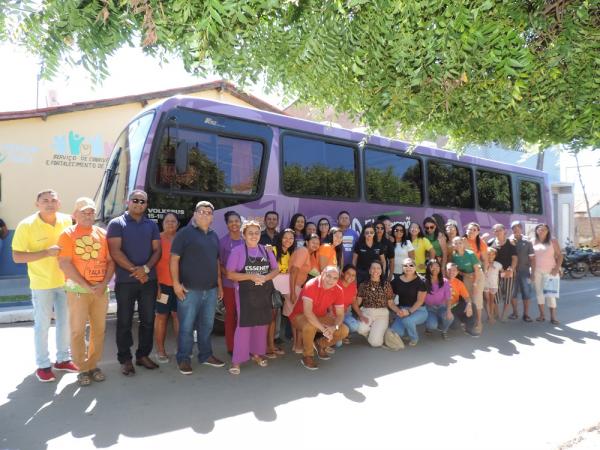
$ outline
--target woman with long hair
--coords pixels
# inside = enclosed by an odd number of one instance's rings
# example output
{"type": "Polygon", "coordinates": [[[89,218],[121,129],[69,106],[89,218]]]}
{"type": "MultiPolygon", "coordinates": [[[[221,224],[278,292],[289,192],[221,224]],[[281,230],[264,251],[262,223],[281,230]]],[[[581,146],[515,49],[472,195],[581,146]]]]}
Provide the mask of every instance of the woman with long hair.
{"type": "Polygon", "coordinates": [[[429,240],[425,237],[421,227],[417,222],[412,222],[409,228],[409,236],[415,252],[415,257],[416,271],[420,274],[424,274],[426,269],[425,263],[427,259],[431,259],[435,258],[435,251],[429,240]]]}
{"type": "Polygon", "coordinates": [[[460,233],[457,222],[453,219],[449,219],[445,225],[445,233],[447,245],[448,262],[450,262],[452,258],[453,248],[452,242],[454,238],[460,235],[460,233]]]}
{"type": "Polygon", "coordinates": [[[476,325],[477,329],[481,329],[483,310],[484,306],[485,274],[487,271],[489,266],[488,251],[488,246],[484,240],[480,236],[480,225],[475,222],[471,222],[467,225],[464,237],[465,249],[471,250],[476,255],[480,262],[482,272],[483,272],[482,282],[481,282],[474,286],[471,292],[471,298],[476,307],[476,325]]]}
{"type": "Polygon", "coordinates": [[[384,278],[388,280],[390,279],[390,261],[394,256],[394,247],[392,241],[388,237],[386,233],[386,229],[383,221],[378,220],[374,222],[375,232],[375,242],[379,244],[382,248],[383,254],[385,259],[384,274],[384,278]]]}
{"type": "Polygon", "coordinates": [[[169,266],[171,249],[172,242],[179,226],[179,221],[177,215],[171,212],[165,214],[162,222],[163,232],[160,233],[161,249],[162,251],[160,260],[156,263],[156,269],[159,286],[155,313],[154,332],[157,350],[157,360],[161,363],[169,363],[169,358],[165,350],[165,342],[169,317],[171,317],[175,336],[179,335],[179,325],[177,313],[177,298],[173,289],[173,281],[171,275],[169,266]]]}
{"type": "Polygon", "coordinates": [[[439,229],[437,221],[432,217],[426,217],[423,221],[423,227],[425,236],[431,243],[435,252],[435,257],[438,261],[443,269],[442,272],[444,272],[448,254],[447,243],[445,234],[439,229]]]}
{"type": "Polygon", "coordinates": [[[534,283],[539,310],[539,317],[535,320],[542,323],[545,319],[544,307],[547,301],[550,313],[551,323],[555,325],[559,324],[556,315],[557,304],[555,297],[551,296],[546,297],[543,292],[543,286],[546,278],[551,275],[558,276],[563,257],[558,243],[556,239],[552,238],[550,230],[547,224],[541,223],[535,227],[535,236],[533,246],[535,257],[535,262],[534,283]]]}
{"type": "Polygon", "coordinates": [[[426,308],[424,304],[427,291],[425,280],[416,272],[416,263],[410,258],[406,258],[403,262],[403,274],[399,277],[395,279],[391,283],[393,291],[398,297],[398,305],[392,300],[388,301],[388,306],[396,316],[396,317],[390,328],[392,332],[396,333],[401,338],[407,333],[410,346],[416,346],[419,338],[416,326],[426,322],[428,315],[426,308]]]}
{"type": "Polygon", "coordinates": [[[317,234],[318,234],[322,244],[327,242],[327,240],[330,230],[331,226],[330,221],[325,217],[323,217],[318,220],[317,225],[317,234]]]}
{"type": "Polygon", "coordinates": [[[332,265],[337,266],[340,270],[343,266],[343,246],[342,244],[343,234],[342,230],[336,227],[331,228],[326,244],[322,241],[318,251],[319,269],[321,272],[327,265],[332,265]]]}
{"type": "Polygon", "coordinates": [[[398,277],[403,273],[402,262],[407,258],[414,259],[415,255],[414,249],[412,244],[408,237],[406,228],[403,224],[397,223],[392,228],[392,234],[394,241],[394,255],[390,262],[392,279],[398,277]]]}
{"type": "MultiPolygon", "coordinates": [[[[273,249],[278,264],[279,274],[273,279],[274,287],[281,293],[284,298],[284,304],[289,301],[290,294],[289,267],[290,258],[295,248],[294,243],[294,231],[288,228],[284,230],[275,237],[275,245],[273,249]]],[[[283,349],[275,345],[275,333],[277,326],[278,310],[273,309],[272,321],[269,326],[267,338],[267,351],[266,356],[271,359],[286,354],[283,349]]]]}
{"type": "Polygon", "coordinates": [[[394,294],[391,285],[384,277],[383,265],[379,261],[373,260],[369,269],[369,280],[364,282],[359,285],[357,296],[355,301],[352,307],[360,321],[358,327],[358,333],[367,338],[369,344],[373,347],[379,347],[383,345],[384,340],[384,336],[389,324],[389,311],[387,306],[389,301],[393,301],[394,294]]]}
{"type": "Polygon", "coordinates": [[[357,281],[359,285],[363,282],[369,280],[369,273],[372,261],[379,261],[385,272],[385,261],[384,248],[375,241],[375,228],[373,224],[366,224],[363,228],[358,240],[354,248],[352,263],[357,269],[357,281]]]}
{"type": "Polygon", "coordinates": [[[448,330],[453,320],[451,309],[451,292],[450,285],[447,279],[443,275],[438,259],[431,259],[427,262],[426,269],[425,282],[427,289],[427,293],[425,299],[425,303],[428,315],[426,322],[426,334],[431,334],[437,329],[441,330],[441,335],[444,340],[448,340],[448,330]]]}
{"type": "Polygon", "coordinates": [[[233,249],[227,263],[227,277],[235,283],[238,324],[234,337],[234,349],[231,366],[229,372],[233,375],[240,375],[240,365],[251,358],[259,367],[266,367],[268,363],[265,357],[268,328],[272,318],[272,305],[271,296],[274,289],[272,281],[280,271],[274,254],[259,244],[261,232],[260,224],[255,221],[245,221],[241,228],[244,244],[233,249]]]}
{"type": "Polygon", "coordinates": [[[306,219],[304,215],[300,213],[297,213],[292,216],[290,220],[290,224],[288,228],[293,229],[294,233],[295,244],[297,248],[305,246],[305,231],[306,219]]]}

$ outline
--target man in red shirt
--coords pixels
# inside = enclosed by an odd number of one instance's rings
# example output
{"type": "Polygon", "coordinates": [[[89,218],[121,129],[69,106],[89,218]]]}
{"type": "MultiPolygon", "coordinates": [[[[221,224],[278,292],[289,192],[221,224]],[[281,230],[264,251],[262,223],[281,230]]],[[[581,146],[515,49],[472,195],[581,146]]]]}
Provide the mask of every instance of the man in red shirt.
{"type": "Polygon", "coordinates": [[[303,342],[303,357],[301,362],[308,370],[316,370],[318,366],[313,357],[314,353],[313,349],[317,350],[318,357],[323,360],[331,359],[325,348],[347,336],[349,332],[348,327],[343,324],[344,316],[344,301],[343,290],[337,283],[339,276],[339,269],[334,266],[325,266],[319,277],[312,279],[305,284],[300,293],[299,297],[290,316],[291,324],[302,334],[303,342]],[[335,318],[326,313],[330,307],[335,311],[335,318]],[[321,332],[324,336],[315,342],[316,332],[321,332]]]}

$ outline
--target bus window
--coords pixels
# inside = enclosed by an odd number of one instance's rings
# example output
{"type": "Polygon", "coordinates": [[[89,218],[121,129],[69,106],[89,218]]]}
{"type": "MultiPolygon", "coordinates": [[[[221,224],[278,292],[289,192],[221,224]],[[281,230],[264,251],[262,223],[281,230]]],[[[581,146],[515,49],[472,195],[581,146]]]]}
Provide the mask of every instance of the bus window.
{"type": "Polygon", "coordinates": [[[473,208],[473,192],[471,176],[471,171],[469,168],[458,166],[448,163],[429,161],[428,166],[428,188],[430,205],[434,206],[456,208],[473,208]]]}
{"type": "Polygon", "coordinates": [[[422,180],[421,165],[419,160],[392,153],[366,148],[365,153],[365,170],[366,196],[368,201],[388,203],[413,204],[417,205],[422,203],[422,180]]]}
{"type": "Polygon", "coordinates": [[[355,151],[353,147],[325,142],[321,140],[290,135],[284,135],[282,142],[282,154],[283,168],[282,187],[284,192],[292,195],[342,199],[358,199],[358,189],[355,151]]]}
{"type": "Polygon", "coordinates": [[[158,187],[201,193],[220,193],[247,196],[257,194],[258,184],[264,150],[262,143],[245,139],[226,137],[209,132],[171,127],[164,131],[160,145],[156,181],[158,187]]]}
{"type": "Polygon", "coordinates": [[[520,182],[520,205],[522,213],[537,214],[541,214],[542,212],[541,190],[538,182],[522,180],[520,182]]]}
{"type": "Polygon", "coordinates": [[[477,177],[476,182],[479,207],[481,210],[493,212],[512,212],[512,208],[513,204],[512,199],[510,177],[509,175],[483,170],[476,170],[477,177]]]}

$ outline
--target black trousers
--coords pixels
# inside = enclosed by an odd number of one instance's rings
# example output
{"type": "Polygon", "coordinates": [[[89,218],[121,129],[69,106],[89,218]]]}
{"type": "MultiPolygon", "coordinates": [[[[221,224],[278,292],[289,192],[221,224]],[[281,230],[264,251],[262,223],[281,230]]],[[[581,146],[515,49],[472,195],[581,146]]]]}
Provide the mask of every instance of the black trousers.
{"type": "Polygon", "coordinates": [[[456,319],[465,324],[466,331],[472,331],[475,326],[476,321],[476,317],[474,309],[476,305],[472,304],[472,313],[471,317],[467,317],[465,310],[467,305],[464,299],[460,298],[459,302],[451,310],[456,319]]]}
{"type": "Polygon", "coordinates": [[[117,320],[116,339],[118,354],[118,359],[121,364],[132,359],[131,348],[133,344],[132,326],[135,304],[137,300],[138,310],[139,326],[138,333],[138,347],[136,353],[136,358],[147,356],[151,353],[153,345],[153,336],[156,298],[158,286],[156,280],[150,280],[143,284],[138,282],[126,283],[116,283],[115,287],[115,291],[117,303],[117,320]]]}

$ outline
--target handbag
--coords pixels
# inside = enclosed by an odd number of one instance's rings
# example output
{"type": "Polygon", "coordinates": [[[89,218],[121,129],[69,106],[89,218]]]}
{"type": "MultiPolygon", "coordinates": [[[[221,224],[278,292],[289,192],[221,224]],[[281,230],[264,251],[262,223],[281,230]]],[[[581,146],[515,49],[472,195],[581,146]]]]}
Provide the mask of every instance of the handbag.
{"type": "Polygon", "coordinates": [[[282,307],[283,305],[283,295],[277,289],[273,289],[271,296],[272,308],[274,309],[278,309],[282,307]]]}
{"type": "Polygon", "coordinates": [[[552,297],[557,298],[559,297],[560,283],[560,277],[557,275],[544,274],[543,279],[543,293],[545,297],[552,297]]]}

